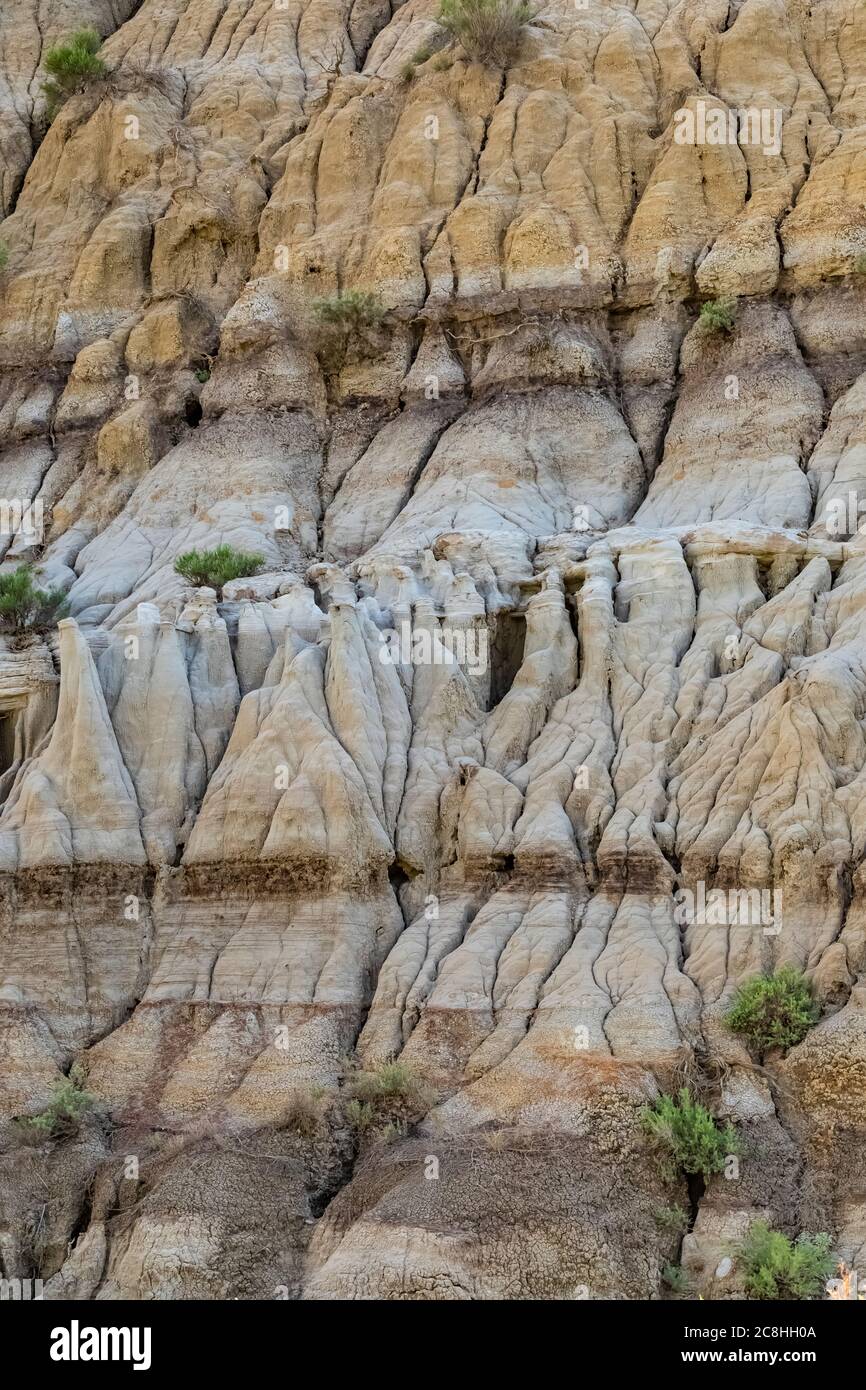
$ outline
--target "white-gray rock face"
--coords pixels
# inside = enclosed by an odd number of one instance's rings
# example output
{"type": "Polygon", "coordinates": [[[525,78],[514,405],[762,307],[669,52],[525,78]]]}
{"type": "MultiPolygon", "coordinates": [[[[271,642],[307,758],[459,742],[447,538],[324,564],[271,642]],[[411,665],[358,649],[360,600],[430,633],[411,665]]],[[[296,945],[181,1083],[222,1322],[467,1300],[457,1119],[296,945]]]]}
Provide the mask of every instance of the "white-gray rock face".
{"type": "Polygon", "coordinates": [[[571,5],[558,0],[527,26],[505,72],[475,61],[446,35],[429,0],[332,8],[206,0],[20,0],[0,44],[0,582],[23,566],[65,593],[69,614],[37,636],[0,628],[0,1275],[44,1277],[48,1298],[549,1298],[666,1297],[661,1270],[679,1259],[706,1298],[744,1294],[732,1248],[758,1215],[788,1230],[826,1230],[849,1264],[866,1248],[866,876],[866,158],[866,22],[860,0],[571,5]],[[713,1176],[701,1198],[657,1167],[641,1107],[687,1082],[745,1139],[737,1181],[713,1176]],[[741,983],[783,965],[810,981],[821,1018],[796,1048],[758,1056],[724,1021],[741,983]],[[39,68],[50,46],[84,23],[98,28],[110,76],[71,95],[48,126],[39,68]],[[754,107],[779,117],[778,139],[680,140],[682,121],[754,107]],[[95,1101],[83,1120],[28,1146],[19,1119],[45,1113],[72,1067],[95,1101]],[[226,545],[255,557],[238,578],[181,577],[180,557],[226,545]],[[657,1212],[693,1201],[685,1239],[665,1233],[657,1212]]]}

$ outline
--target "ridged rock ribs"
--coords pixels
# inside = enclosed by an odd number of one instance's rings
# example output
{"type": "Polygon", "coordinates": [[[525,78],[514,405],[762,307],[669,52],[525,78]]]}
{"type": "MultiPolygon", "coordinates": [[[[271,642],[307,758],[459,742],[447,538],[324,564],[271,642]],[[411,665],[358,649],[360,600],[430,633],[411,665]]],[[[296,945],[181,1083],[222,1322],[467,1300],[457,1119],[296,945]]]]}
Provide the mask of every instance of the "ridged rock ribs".
{"type": "Polygon", "coordinates": [[[835,1251],[853,1265],[866,1245],[866,798],[866,549],[857,529],[866,480],[866,9],[856,0],[652,0],[543,7],[506,73],[467,62],[456,47],[403,71],[423,43],[441,44],[436,4],[249,0],[20,0],[0,37],[0,237],[10,256],[0,279],[0,492],[44,503],[44,543],[22,532],[1,537],[7,562],[35,560],[71,604],[55,638],[0,653],[0,1047],[0,1265],[6,1277],[42,1276],[48,1298],[641,1298],[657,1296],[671,1248],[656,1213],[691,1196],[654,1166],[638,1110],[662,1089],[694,1081],[747,1139],[737,1179],[714,1178],[694,1203],[682,1257],[706,1298],[726,1295],[718,1260],[752,1219],[832,1233],[835,1251]],[[761,1069],[722,1021],[738,983],[779,963],[803,968],[825,1013],[801,1046],[761,1069]],[[357,1140],[339,1098],[351,1056],[369,1069],[398,1057],[425,1101],[388,1145],[357,1140]],[[111,80],[68,100],[45,134],[39,67],[49,46],[86,23],[100,29],[111,80]],[[678,144],[674,113],[697,106],[782,112],[782,146],[678,144]],[[18,1148],[14,1117],[39,1113],[76,1060],[102,1113],[61,1144],[18,1148]],[[224,543],[263,555],[263,572],[215,594],[190,588],[173,569],[180,553],[224,543]],[[782,924],[681,923],[677,895],[720,889],[769,895],[782,924]],[[333,353],[312,304],[347,288],[375,294],[385,317],[333,353]],[[712,334],[697,318],[701,299],[738,299],[734,330],[712,334]],[[383,660],[383,633],[422,637],[429,661],[383,660]],[[326,1118],[312,1136],[290,1120],[300,1098],[315,1096],[326,1118]],[[467,660],[434,659],[457,634],[467,660]],[[840,500],[853,524],[843,533],[828,520],[840,500]]]}

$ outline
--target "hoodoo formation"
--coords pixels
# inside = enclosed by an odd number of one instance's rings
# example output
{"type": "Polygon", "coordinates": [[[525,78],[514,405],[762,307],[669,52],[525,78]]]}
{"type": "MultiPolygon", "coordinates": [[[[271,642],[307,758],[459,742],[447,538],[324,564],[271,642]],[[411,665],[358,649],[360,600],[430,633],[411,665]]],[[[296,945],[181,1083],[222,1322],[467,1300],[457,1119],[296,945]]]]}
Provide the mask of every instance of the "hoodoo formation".
{"type": "Polygon", "coordinates": [[[0,44],[0,1277],[42,1281],[45,1299],[741,1299],[771,1296],[761,1235],[809,1251],[811,1280],[780,1291],[814,1298],[838,1267],[866,1266],[866,5],[851,0],[337,0],[6,0],[0,44]]]}

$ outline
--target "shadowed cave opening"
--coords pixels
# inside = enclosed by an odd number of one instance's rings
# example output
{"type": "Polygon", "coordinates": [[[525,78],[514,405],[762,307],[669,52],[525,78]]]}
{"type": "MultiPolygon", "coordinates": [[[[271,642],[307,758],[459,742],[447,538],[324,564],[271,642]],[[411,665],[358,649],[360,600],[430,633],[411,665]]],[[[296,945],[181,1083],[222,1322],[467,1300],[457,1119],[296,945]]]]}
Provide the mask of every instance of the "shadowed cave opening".
{"type": "Polygon", "coordinates": [[[490,639],[490,663],[491,667],[490,706],[494,708],[509,691],[522,662],[526,635],[526,624],[523,614],[499,613],[491,624],[490,639]]]}
{"type": "Polygon", "coordinates": [[[694,1228],[698,1215],[700,1203],[705,1194],[706,1184],[703,1173],[687,1174],[687,1186],[689,1202],[689,1214],[688,1231],[691,1232],[694,1228]]]}
{"type": "Polygon", "coordinates": [[[19,710],[8,710],[0,712],[0,778],[6,773],[13,763],[15,754],[15,732],[19,710]]]}

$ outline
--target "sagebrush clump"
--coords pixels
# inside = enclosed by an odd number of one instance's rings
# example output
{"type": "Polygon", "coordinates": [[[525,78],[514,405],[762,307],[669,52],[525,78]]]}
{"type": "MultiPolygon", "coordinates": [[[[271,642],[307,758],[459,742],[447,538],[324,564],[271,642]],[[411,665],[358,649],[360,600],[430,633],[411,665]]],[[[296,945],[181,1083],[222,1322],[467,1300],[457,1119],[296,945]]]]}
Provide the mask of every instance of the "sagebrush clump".
{"type": "Polygon", "coordinates": [[[737,1133],[731,1125],[720,1127],[710,1112],[683,1087],[675,1097],[664,1093],[650,1106],[643,1107],[640,1113],[643,1127],[657,1142],[662,1158],[663,1166],[672,1177],[678,1172],[706,1177],[724,1170],[727,1157],[738,1153],[740,1147],[737,1133]]]}
{"type": "Polygon", "coordinates": [[[707,300],[701,306],[699,320],[701,325],[705,331],[713,333],[729,333],[733,331],[735,325],[736,311],[736,300],[728,298],[720,298],[713,300],[707,300]]]}
{"type": "Polygon", "coordinates": [[[287,1104],[283,1119],[286,1128],[303,1138],[315,1138],[323,1131],[325,1123],[325,1091],[320,1088],[312,1088],[308,1091],[297,1090],[292,1094],[287,1104]]]}
{"type": "Polygon", "coordinates": [[[48,50],[43,63],[48,79],[42,83],[42,92],[46,99],[48,119],[52,120],[60,108],[69,97],[108,75],[108,68],[98,54],[102,41],[98,33],[91,28],[82,28],[72,34],[67,41],[48,50]]]}
{"type": "Polygon", "coordinates": [[[744,1272],[744,1285],[749,1296],[756,1299],[773,1300],[813,1299],[822,1295],[836,1263],[830,1253],[831,1238],[826,1232],[815,1235],[801,1234],[793,1241],[782,1233],[772,1229],[763,1220],[752,1223],[738,1254],[738,1261],[744,1272]]]}
{"type": "Polygon", "coordinates": [[[426,63],[434,55],[434,49],[431,43],[426,43],[421,45],[403,65],[400,72],[401,79],[404,83],[412,80],[418,67],[426,63]]]}
{"type": "Polygon", "coordinates": [[[689,1224],[689,1217],[685,1209],[677,1204],[668,1207],[660,1208],[653,1213],[656,1224],[662,1233],[672,1238],[681,1236],[687,1232],[689,1224]]]}
{"type": "Polygon", "coordinates": [[[314,300],[313,310],[320,326],[320,334],[315,345],[320,362],[327,374],[338,375],[348,361],[362,359],[377,355],[384,342],[381,324],[386,312],[375,294],[359,290],[345,290],[333,296],[314,300]]]}
{"type": "Polygon", "coordinates": [[[316,316],[321,323],[329,327],[342,329],[349,332],[355,332],[375,326],[382,319],[384,311],[377,298],[374,294],[358,290],[346,290],[334,296],[315,300],[313,306],[316,316]]]}
{"type": "Polygon", "coordinates": [[[360,1071],[352,1077],[350,1087],[354,1097],[364,1102],[373,1103],[385,1098],[411,1099],[419,1086],[413,1072],[407,1064],[397,1061],[391,1061],[372,1071],[360,1071]]]}
{"type": "Polygon", "coordinates": [[[224,585],[233,580],[253,576],[265,561],[261,554],[241,552],[225,543],[208,551],[200,552],[194,550],[183,554],[175,561],[174,568],[179,575],[197,587],[211,587],[221,596],[224,585]]]}
{"type": "Polygon", "coordinates": [[[535,12],[525,0],[443,0],[437,21],[459,42],[470,60],[499,67],[507,66],[519,47],[523,36],[524,27],[531,22],[535,12]]]}
{"type": "Polygon", "coordinates": [[[0,573],[0,630],[19,640],[29,635],[43,632],[54,626],[69,611],[63,589],[42,589],[36,583],[33,569],[27,565],[21,565],[13,571],[0,573]]]}
{"type": "Polygon", "coordinates": [[[368,1102],[362,1102],[356,1098],[349,1100],[345,1108],[345,1116],[350,1126],[360,1134],[364,1133],[375,1124],[375,1112],[373,1106],[368,1102]]]}
{"type": "Polygon", "coordinates": [[[399,1061],[391,1061],[374,1069],[352,1072],[348,1077],[345,1089],[347,1100],[345,1111],[346,1119],[359,1135],[372,1134],[378,1140],[387,1140],[406,1134],[410,1126],[418,1121],[429,1108],[431,1100],[428,1090],[407,1064],[399,1061]]]}
{"type": "Polygon", "coordinates": [[[773,1048],[790,1049],[801,1041],[820,1016],[820,1008],[814,996],[811,984],[799,969],[786,965],[772,974],[753,977],[740,986],[725,1020],[729,1030],[742,1035],[753,1048],[760,1052],[773,1048]]]}
{"type": "Polygon", "coordinates": [[[663,1282],[675,1294],[686,1294],[690,1287],[690,1281],[687,1271],[680,1265],[669,1263],[664,1266],[662,1273],[663,1282]]]}

